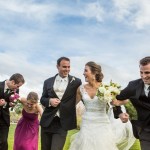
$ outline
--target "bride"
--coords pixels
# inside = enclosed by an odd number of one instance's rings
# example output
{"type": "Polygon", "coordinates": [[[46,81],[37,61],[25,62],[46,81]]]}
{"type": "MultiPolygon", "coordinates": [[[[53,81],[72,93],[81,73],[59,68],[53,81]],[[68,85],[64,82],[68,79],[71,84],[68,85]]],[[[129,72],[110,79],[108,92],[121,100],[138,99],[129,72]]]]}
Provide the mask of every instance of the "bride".
{"type": "MultiPolygon", "coordinates": [[[[100,101],[96,95],[97,90],[98,88],[102,83],[103,75],[101,71],[101,66],[100,66],[94,62],[87,62],[85,66],[84,73],[86,84],[80,86],[77,91],[77,103],[82,99],[84,103],[86,111],[83,115],[82,120],[81,128],[79,132],[77,133],[75,137],[71,143],[70,150],[118,150],[117,146],[116,145],[115,137],[113,133],[109,118],[106,112],[106,107],[107,103],[104,99],[104,101],[100,101]]],[[[117,103],[123,104],[124,102],[117,101],[119,102],[117,103]]]]}

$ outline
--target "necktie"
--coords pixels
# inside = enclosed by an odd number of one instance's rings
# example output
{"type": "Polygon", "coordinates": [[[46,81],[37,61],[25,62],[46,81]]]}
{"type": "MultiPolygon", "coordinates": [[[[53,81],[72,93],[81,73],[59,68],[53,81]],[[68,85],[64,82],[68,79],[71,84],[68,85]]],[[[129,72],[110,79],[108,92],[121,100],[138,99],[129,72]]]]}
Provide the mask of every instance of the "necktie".
{"type": "Polygon", "coordinates": [[[7,98],[9,97],[9,92],[10,94],[11,90],[7,88],[5,92],[4,93],[4,97],[7,98]]]}
{"type": "Polygon", "coordinates": [[[148,98],[150,98],[150,85],[148,88],[149,92],[148,93],[148,98]]]}
{"type": "Polygon", "coordinates": [[[5,94],[8,94],[10,90],[10,89],[7,88],[5,92],[5,94]]]}

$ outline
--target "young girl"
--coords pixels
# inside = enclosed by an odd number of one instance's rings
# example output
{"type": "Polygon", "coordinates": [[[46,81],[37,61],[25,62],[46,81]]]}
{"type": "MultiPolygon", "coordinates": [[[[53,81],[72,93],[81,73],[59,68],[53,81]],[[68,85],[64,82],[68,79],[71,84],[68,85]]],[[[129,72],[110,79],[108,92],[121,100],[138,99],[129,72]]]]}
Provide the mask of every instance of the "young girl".
{"type": "Polygon", "coordinates": [[[21,98],[21,100],[20,100],[23,105],[22,116],[20,120],[19,120],[15,131],[14,140],[14,146],[13,150],[38,150],[38,141],[39,125],[38,114],[42,115],[43,110],[41,105],[38,104],[38,94],[34,92],[30,92],[27,97],[28,98],[21,98]]]}

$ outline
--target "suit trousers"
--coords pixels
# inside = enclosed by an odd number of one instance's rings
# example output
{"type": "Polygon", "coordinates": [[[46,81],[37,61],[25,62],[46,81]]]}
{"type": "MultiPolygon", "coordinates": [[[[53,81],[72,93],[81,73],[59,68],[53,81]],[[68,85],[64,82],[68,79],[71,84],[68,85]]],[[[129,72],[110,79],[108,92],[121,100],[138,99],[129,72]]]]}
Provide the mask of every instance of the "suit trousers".
{"type": "Polygon", "coordinates": [[[9,126],[5,125],[0,125],[0,150],[8,150],[8,144],[7,140],[8,138],[9,126]]]}
{"type": "Polygon", "coordinates": [[[140,144],[141,146],[141,150],[150,150],[150,128],[144,128],[141,132],[139,136],[140,144]]]}
{"type": "Polygon", "coordinates": [[[62,129],[60,121],[60,118],[56,116],[56,118],[55,116],[49,127],[41,127],[41,150],[63,150],[63,146],[64,146],[67,134],[67,131],[63,129],[62,129]]]}

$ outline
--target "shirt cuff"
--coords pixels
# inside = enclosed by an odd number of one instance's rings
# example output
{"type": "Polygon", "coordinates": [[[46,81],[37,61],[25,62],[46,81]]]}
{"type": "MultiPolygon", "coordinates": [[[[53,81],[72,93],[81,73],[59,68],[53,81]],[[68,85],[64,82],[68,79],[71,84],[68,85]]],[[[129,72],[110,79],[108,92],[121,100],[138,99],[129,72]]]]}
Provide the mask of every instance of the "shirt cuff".
{"type": "Polygon", "coordinates": [[[6,108],[7,102],[6,102],[4,106],[3,104],[3,108],[6,108]]]}
{"type": "Polygon", "coordinates": [[[49,108],[51,105],[51,97],[49,100],[49,108]]]}

